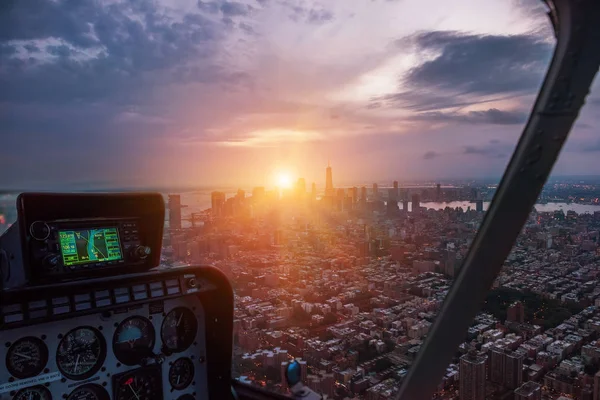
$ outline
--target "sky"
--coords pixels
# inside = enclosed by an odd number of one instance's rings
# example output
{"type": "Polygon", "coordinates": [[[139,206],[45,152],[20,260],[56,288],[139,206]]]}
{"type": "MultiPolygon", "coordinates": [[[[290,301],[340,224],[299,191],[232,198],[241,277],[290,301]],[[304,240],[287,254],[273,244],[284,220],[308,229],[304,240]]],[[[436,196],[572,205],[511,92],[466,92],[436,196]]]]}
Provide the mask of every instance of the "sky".
{"type": "MultiPolygon", "coordinates": [[[[200,0],[124,1],[52,0],[6,0],[0,7],[0,188],[57,188],[77,182],[92,186],[270,185],[281,171],[324,185],[327,162],[333,166],[334,184],[392,179],[401,180],[500,177],[520,134],[551,59],[555,39],[542,2],[535,0],[200,0]]],[[[600,144],[596,128],[600,115],[600,91],[597,82],[555,168],[554,175],[600,175],[600,144]]]]}

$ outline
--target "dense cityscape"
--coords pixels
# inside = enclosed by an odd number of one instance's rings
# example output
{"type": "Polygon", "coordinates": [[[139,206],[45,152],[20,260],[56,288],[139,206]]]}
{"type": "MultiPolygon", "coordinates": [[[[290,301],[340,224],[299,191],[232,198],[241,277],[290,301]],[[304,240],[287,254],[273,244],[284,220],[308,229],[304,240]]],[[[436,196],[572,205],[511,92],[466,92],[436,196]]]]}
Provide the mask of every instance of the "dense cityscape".
{"type": "MultiPolygon", "coordinates": [[[[373,187],[334,188],[332,168],[327,166],[324,194],[300,178],[292,187],[270,191],[257,187],[249,197],[242,191],[228,198],[224,192],[212,192],[210,210],[191,214],[192,228],[181,229],[181,201],[178,195],[169,196],[169,234],[165,236],[164,263],[207,263],[216,265],[232,279],[236,294],[234,374],[241,380],[285,393],[284,367],[291,358],[302,359],[304,383],[314,390],[335,399],[392,399],[413,362],[483,217],[483,201],[493,196],[493,186],[424,185],[420,187],[401,187],[397,181],[385,188],[373,187]],[[472,209],[429,209],[421,205],[430,202],[471,201],[472,209]]],[[[582,214],[558,209],[553,212],[533,212],[502,272],[439,385],[438,399],[598,399],[600,394],[600,340],[600,287],[597,268],[600,212],[582,214]]],[[[555,184],[547,188],[540,200],[597,204],[597,186],[555,184]]]]}
{"type": "MultiPolygon", "coordinates": [[[[393,399],[411,366],[455,276],[484,215],[484,205],[494,194],[494,185],[464,184],[376,185],[345,188],[334,188],[332,167],[326,167],[324,192],[300,178],[293,185],[287,176],[274,191],[257,186],[249,196],[241,190],[231,196],[217,190],[211,193],[211,208],[189,211],[178,193],[167,196],[167,216],[162,255],[163,265],[213,264],[231,279],[236,295],[233,370],[239,380],[286,394],[285,367],[292,358],[300,360],[304,384],[331,399],[393,399]],[[465,209],[438,206],[460,201],[473,206],[465,209]]],[[[539,202],[564,202],[553,211],[533,211],[501,273],[446,372],[435,397],[441,399],[600,399],[600,285],[598,277],[600,210],[591,213],[563,212],[562,204],[596,205],[598,185],[579,182],[548,184],[539,202]]],[[[0,212],[0,222],[5,228],[15,217],[6,204],[0,212]]]]}

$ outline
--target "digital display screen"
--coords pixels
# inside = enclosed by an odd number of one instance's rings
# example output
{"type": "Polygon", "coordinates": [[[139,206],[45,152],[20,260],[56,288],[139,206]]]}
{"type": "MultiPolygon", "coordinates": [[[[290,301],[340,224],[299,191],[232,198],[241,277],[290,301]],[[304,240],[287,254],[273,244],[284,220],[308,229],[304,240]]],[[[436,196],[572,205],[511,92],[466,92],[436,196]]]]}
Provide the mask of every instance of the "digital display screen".
{"type": "Polygon", "coordinates": [[[123,258],[120,245],[118,230],[116,227],[106,227],[108,228],[72,230],[63,230],[59,231],[59,237],[64,266],[70,266],[88,263],[120,260],[123,258]]]}

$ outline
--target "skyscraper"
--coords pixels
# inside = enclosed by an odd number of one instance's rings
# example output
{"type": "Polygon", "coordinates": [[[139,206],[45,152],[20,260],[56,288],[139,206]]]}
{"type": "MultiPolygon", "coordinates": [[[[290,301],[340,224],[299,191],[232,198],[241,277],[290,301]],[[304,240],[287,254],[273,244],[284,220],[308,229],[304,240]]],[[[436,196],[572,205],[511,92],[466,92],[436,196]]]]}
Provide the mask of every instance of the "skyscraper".
{"type": "Polygon", "coordinates": [[[523,355],[519,353],[515,352],[505,352],[505,368],[504,375],[503,386],[510,389],[515,389],[522,385],[523,379],[523,355]]]}
{"type": "Polygon", "coordinates": [[[440,200],[441,202],[441,184],[437,183],[439,184],[436,184],[436,196],[435,194],[436,199],[435,200],[439,202],[440,200]]]}
{"type": "Polygon", "coordinates": [[[326,183],[325,194],[328,196],[332,196],[334,193],[333,181],[332,176],[332,169],[329,163],[326,169],[326,183]]]}
{"type": "Polygon", "coordinates": [[[374,200],[378,200],[379,195],[378,191],[378,187],[377,183],[373,183],[372,190],[372,192],[374,200]]]}
{"type": "Polygon", "coordinates": [[[490,380],[503,386],[510,389],[515,389],[522,385],[523,354],[513,352],[508,349],[496,348],[492,348],[491,351],[490,376],[490,380]]]}
{"type": "Polygon", "coordinates": [[[182,206],[181,203],[181,196],[177,194],[178,195],[169,195],[168,198],[169,222],[169,229],[181,229],[181,220],[182,222],[181,211],[182,206]]]}
{"type": "Polygon", "coordinates": [[[460,358],[459,374],[460,378],[460,400],[485,400],[485,364],[487,356],[479,354],[476,350],[472,350],[460,358]]]}
{"type": "Polygon", "coordinates": [[[214,217],[220,217],[224,215],[225,211],[226,195],[222,192],[215,191],[211,193],[211,212],[214,217]]]}
{"type": "Polygon", "coordinates": [[[361,194],[360,199],[361,197],[361,202],[366,202],[367,198],[367,190],[366,186],[362,186],[361,189],[361,194]]]}
{"type": "Polygon", "coordinates": [[[311,200],[315,200],[317,195],[316,183],[314,182],[313,181],[311,188],[311,200]]]}
{"type": "Polygon", "coordinates": [[[412,195],[412,212],[415,213],[419,211],[420,207],[420,198],[419,194],[416,193],[412,195]]]}

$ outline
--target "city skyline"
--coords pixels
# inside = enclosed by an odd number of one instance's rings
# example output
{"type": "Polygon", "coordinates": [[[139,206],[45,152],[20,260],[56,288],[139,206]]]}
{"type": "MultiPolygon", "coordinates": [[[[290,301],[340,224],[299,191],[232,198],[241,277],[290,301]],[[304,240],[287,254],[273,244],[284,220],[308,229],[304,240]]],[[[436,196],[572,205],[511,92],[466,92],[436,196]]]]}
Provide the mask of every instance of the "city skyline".
{"type": "MultiPolygon", "coordinates": [[[[105,182],[113,186],[264,184],[265,176],[280,168],[301,171],[308,181],[320,181],[323,160],[332,159],[339,168],[338,182],[390,179],[404,180],[500,176],[521,131],[551,55],[553,36],[541,2],[457,0],[451,4],[437,1],[305,2],[296,6],[287,0],[210,1],[174,0],[166,4],[149,1],[115,4],[52,2],[31,9],[23,1],[0,13],[0,62],[2,146],[0,161],[0,187],[49,187],[79,182],[105,182]]],[[[594,134],[600,101],[594,89],[554,172],[563,175],[598,173],[596,160],[600,148],[594,134]]]]}

